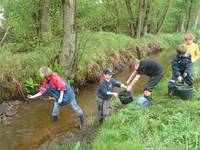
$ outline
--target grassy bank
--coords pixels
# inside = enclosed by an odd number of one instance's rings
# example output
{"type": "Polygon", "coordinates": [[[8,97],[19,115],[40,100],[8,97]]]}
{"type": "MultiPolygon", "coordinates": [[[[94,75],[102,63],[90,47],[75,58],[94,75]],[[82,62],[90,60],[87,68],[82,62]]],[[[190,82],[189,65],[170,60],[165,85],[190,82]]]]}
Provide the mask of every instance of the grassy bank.
{"type": "MultiPolygon", "coordinates": [[[[177,97],[172,99],[167,96],[167,81],[170,77],[170,70],[167,66],[165,77],[162,82],[159,86],[155,88],[153,95],[153,104],[151,108],[147,109],[140,107],[135,106],[133,103],[129,104],[127,108],[122,110],[114,116],[107,118],[99,133],[93,143],[90,149],[97,150],[104,150],[108,149],[117,150],[143,150],[147,149],[154,150],[175,150],[180,149],[189,150],[193,149],[196,150],[200,149],[200,131],[199,127],[200,121],[200,92],[196,93],[194,97],[189,101],[184,101],[177,97]]],[[[200,83],[199,77],[195,80],[195,85],[198,90],[200,83]]],[[[173,52],[171,51],[169,52],[164,52],[161,56],[161,58],[173,52]]],[[[197,67],[196,73],[200,71],[199,67],[197,67]]],[[[169,63],[165,60],[163,64],[169,63]]],[[[197,65],[200,66],[200,60],[197,65]]]]}
{"type": "MultiPolygon", "coordinates": [[[[47,44],[36,45],[32,44],[22,45],[15,43],[8,43],[0,48],[1,55],[0,56],[0,77],[0,91],[1,89],[0,97],[0,101],[10,99],[14,99],[18,97],[24,93],[24,91],[29,91],[34,92],[38,89],[36,83],[40,84],[41,80],[39,76],[38,70],[41,66],[46,65],[50,66],[54,71],[58,72],[62,75],[64,71],[59,65],[55,63],[56,58],[59,54],[60,50],[60,39],[55,39],[47,44]]],[[[123,59],[123,63],[128,63],[126,56],[134,57],[134,50],[136,46],[141,48],[141,51],[150,42],[157,43],[163,48],[167,48],[175,45],[183,41],[182,35],[178,35],[164,34],[157,36],[149,35],[143,38],[137,40],[123,35],[117,35],[113,33],[100,32],[98,33],[82,33],[78,35],[78,42],[77,47],[79,51],[78,63],[78,67],[76,77],[76,81],[81,84],[85,83],[87,79],[92,79],[97,77],[101,71],[102,67],[106,65],[114,68],[113,64],[118,64],[121,59],[120,55],[122,54],[121,52],[126,55],[123,59]],[[114,62],[107,56],[113,56],[113,58],[118,58],[118,62],[114,62]]]]}

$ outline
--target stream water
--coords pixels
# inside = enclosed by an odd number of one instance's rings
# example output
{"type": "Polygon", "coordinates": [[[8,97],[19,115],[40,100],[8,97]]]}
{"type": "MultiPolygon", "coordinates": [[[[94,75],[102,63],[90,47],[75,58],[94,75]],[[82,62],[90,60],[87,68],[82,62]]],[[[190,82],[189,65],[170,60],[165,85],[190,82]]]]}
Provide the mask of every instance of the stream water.
{"type": "MultiPolygon", "coordinates": [[[[20,150],[35,149],[39,145],[45,142],[46,140],[55,138],[59,134],[66,132],[73,128],[79,123],[78,119],[73,111],[70,106],[66,106],[60,109],[59,121],[55,122],[51,122],[51,113],[53,105],[53,100],[29,100],[24,102],[20,108],[17,116],[12,119],[9,124],[0,124],[0,150],[20,150]]],[[[90,116],[97,116],[96,95],[97,88],[98,84],[88,84],[81,90],[77,96],[77,101],[80,106],[83,110],[86,118],[90,116]]],[[[132,70],[127,70],[113,77],[121,82],[125,82],[128,78],[132,72],[132,70]]],[[[134,93],[142,92],[147,79],[146,77],[142,77],[135,87],[134,89],[134,93]]],[[[160,61],[165,66],[169,64],[165,61],[167,57],[160,61]]],[[[157,55],[154,59],[158,59],[157,55]]]]}

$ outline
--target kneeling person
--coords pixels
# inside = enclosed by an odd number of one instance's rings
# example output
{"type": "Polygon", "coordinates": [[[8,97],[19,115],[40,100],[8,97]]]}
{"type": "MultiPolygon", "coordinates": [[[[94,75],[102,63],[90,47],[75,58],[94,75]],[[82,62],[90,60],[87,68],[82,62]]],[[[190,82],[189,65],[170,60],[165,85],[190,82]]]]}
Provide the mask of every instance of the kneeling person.
{"type": "Polygon", "coordinates": [[[170,81],[168,83],[168,94],[169,96],[173,96],[174,92],[176,88],[176,82],[180,82],[184,81],[188,86],[193,87],[193,74],[192,70],[193,66],[191,58],[191,54],[189,53],[184,45],[178,45],[176,49],[177,53],[175,57],[173,58],[171,62],[172,72],[172,77],[170,81]]]}

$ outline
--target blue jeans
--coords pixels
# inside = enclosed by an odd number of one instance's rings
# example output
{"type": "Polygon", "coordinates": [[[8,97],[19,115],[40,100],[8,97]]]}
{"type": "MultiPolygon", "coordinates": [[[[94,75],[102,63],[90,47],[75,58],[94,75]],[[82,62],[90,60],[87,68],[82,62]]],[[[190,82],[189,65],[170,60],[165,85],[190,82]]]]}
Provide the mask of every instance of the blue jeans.
{"type": "MultiPolygon", "coordinates": [[[[76,115],[80,117],[81,116],[83,116],[83,112],[76,102],[75,98],[74,100],[72,100],[70,104],[74,111],[75,111],[76,115]]],[[[53,111],[52,112],[52,116],[58,116],[59,115],[59,111],[60,105],[59,106],[58,102],[54,101],[53,111]]]]}

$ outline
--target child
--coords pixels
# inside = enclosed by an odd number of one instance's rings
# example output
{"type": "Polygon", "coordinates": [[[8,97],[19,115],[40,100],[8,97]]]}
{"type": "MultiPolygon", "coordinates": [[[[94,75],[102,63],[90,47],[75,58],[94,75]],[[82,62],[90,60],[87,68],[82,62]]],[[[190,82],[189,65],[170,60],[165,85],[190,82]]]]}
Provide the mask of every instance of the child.
{"type": "Polygon", "coordinates": [[[134,69],[135,69],[129,78],[126,83],[127,86],[128,84],[128,90],[131,91],[132,89],[132,88],[139,79],[141,75],[146,75],[150,77],[150,78],[147,84],[144,89],[144,94],[145,98],[149,100],[150,102],[152,99],[152,91],[155,86],[156,85],[158,84],[163,76],[164,72],[162,67],[158,62],[151,60],[137,60],[137,58],[134,62],[134,69]]]}
{"type": "Polygon", "coordinates": [[[97,103],[99,114],[99,122],[102,123],[104,119],[109,113],[108,109],[109,107],[109,100],[110,100],[112,96],[117,97],[118,97],[118,93],[114,92],[112,92],[114,87],[119,87],[127,89],[127,87],[123,84],[118,81],[117,81],[113,79],[112,78],[113,73],[111,69],[109,68],[104,68],[103,70],[103,74],[99,82],[99,85],[97,93],[97,103]]]}
{"type": "Polygon", "coordinates": [[[188,85],[189,86],[193,87],[192,67],[192,58],[190,53],[189,53],[184,45],[178,45],[176,49],[177,52],[176,56],[172,59],[171,63],[172,71],[172,78],[168,83],[168,94],[169,96],[173,96],[175,90],[176,84],[176,82],[182,82],[184,80],[188,85]]]}
{"type": "Polygon", "coordinates": [[[33,99],[42,95],[46,92],[47,92],[51,93],[55,100],[54,103],[52,114],[52,120],[55,121],[57,120],[59,113],[59,107],[68,104],[70,104],[73,109],[76,113],[80,120],[81,125],[83,122],[83,113],[81,109],[77,104],[75,99],[75,95],[71,87],[56,73],[52,72],[53,71],[49,68],[45,66],[40,68],[40,76],[45,79],[45,80],[42,87],[40,89],[38,93],[34,95],[28,95],[29,100],[30,99],[33,99]]]}
{"type": "Polygon", "coordinates": [[[188,51],[191,55],[192,59],[192,63],[196,63],[194,62],[198,60],[200,56],[200,52],[198,46],[198,45],[193,42],[194,40],[194,38],[192,34],[186,34],[184,38],[185,40],[184,46],[185,46],[188,51]]]}

